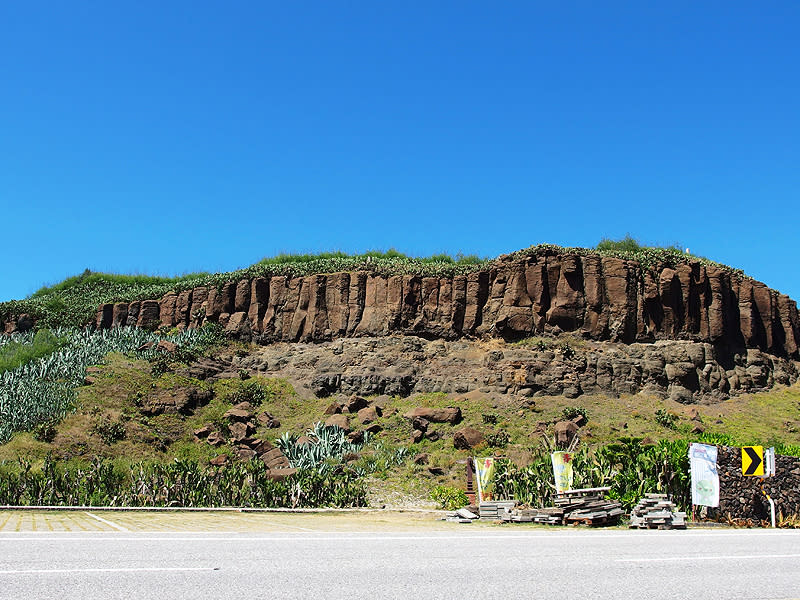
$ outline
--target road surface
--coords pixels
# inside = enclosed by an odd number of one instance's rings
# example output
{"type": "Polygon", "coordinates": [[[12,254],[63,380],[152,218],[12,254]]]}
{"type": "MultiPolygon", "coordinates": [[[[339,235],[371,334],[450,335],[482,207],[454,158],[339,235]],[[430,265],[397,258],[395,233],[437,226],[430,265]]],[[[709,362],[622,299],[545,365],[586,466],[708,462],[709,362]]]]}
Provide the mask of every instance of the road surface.
{"type": "Polygon", "coordinates": [[[653,531],[571,528],[547,529],[516,525],[457,524],[437,522],[432,515],[312,515],[213,513],[182,515],[83,512],[32,515],[49,526],[30,526],[31,514],[0,512],[0,599],[77,599],[153,598],[186,599],[208,598],[353,599],[553,598],[564,599],[800,599],[800,531],[766,530],[723,530],[653,531]],[[60,520],[69,530],[52,525],[60,520]]]}

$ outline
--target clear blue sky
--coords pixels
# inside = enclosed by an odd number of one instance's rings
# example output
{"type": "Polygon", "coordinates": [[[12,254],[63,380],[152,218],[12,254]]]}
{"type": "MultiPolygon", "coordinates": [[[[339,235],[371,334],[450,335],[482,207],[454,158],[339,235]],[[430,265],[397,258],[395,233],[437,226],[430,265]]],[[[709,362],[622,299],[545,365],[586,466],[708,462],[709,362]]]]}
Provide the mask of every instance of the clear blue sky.
{"type": "Polygon", "coordinates": [[[418,256],[444,251],[492,256],[542,242],[586,246],[630,233],[646,244],[678,243],[695,253],[735,266],[800,301],[797,239],[800,172],[800,43],[800,2],[779,2],[419,2],[363,1],[341,2],[170,2],[5,2],[0,5],[0,217],[3,253],[0,300],[22,297],[84,269],[173,275],[198,270],[233,270],[282,251],[397,249],[418,256]]]}

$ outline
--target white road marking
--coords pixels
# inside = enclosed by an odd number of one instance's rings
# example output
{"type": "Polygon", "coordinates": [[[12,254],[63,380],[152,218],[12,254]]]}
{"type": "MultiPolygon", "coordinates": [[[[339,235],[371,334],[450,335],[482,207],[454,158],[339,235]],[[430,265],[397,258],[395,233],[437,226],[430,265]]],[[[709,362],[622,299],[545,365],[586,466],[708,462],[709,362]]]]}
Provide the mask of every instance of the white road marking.
{"type": "Polygon", "coordinates": [[[86,515],[92,518],[113,528],[123,532],[129,532],[130,530],[122,526],[87,511],[84,511],[86,515]]]}
{"type": "Polygon", "coordinates": [[[650,563],[655,562],[682,562],[720,560],[741,560],[764,559],[777,559],[800,558],[800,554],[760,554],[758,555],[730,555],[708,556],[661,557],[655,558],[638,558],[616,559],[616,562],[650,563]]]}
{"type": "Polygon", "coordinates": [[[0,570],[0,575],[33,574],[63,574],[86,573],[125,573],[148,572],[175,572],[198,571],[212,571],[219,570],[219,567],[165,567],[161,568],[157,567],[146,567],[142,568],[111,568],[57,569],[35,569],[13,570],[0,570]]]}
{"type": "Polygon", "coordinates": [[[219,535],[209,532],[129,532],[130,535],[122,536],[106,532],[53,534],[53,532],[0,534],[0,543],[7,541],[143,541],[202,541],[245,542],[262,541],[291,542],[346,541],[379,541],[392,540],[396,541],[429,540],[513,540],[524,541],[534,539],[555,542],[564,539],[618,539],[640,537],[678,538],[682,539],[697,538],[717,538],[729,535],[752,537],[775,536],[793,537],[800,534],[800,532],[784,531],[692,533],[680,531],[673,532],[659,531],[657,536],[649,536],[643,532],[630,533],[625,532],[611,533],[562,534],[558,532],[527,534],[523,532],[511,534],[448,534],[441,535],[394,532],[319,532],[319,535],[310,535],[299,532],[277,532],[279,535],[241,533],[232,535],[229,531],[219,535]]]}

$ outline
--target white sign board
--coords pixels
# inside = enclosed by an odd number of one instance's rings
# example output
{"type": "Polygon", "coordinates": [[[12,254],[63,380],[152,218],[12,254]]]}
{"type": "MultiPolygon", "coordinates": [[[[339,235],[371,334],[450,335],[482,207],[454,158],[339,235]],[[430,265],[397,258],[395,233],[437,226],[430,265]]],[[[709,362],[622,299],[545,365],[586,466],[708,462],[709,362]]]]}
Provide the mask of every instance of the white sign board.
{"type": "Polygon", "coordinates": [[[713,507],[719,507],[719,479],[717,469],[717,446],[693,443],[689,446],[689,455],[692,484],[692,504],[713,507]]]}

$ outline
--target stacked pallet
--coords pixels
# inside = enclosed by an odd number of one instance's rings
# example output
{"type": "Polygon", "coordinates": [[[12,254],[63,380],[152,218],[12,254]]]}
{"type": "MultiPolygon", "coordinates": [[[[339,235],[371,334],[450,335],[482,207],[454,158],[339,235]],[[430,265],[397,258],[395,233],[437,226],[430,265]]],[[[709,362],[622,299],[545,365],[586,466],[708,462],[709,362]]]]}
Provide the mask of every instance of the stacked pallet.
{"type": "Polygon", "coordinates": [[[616,524],[624,513],[621,503],[605,499],[606,493],[610,490],[609,486],[599,488],[590,488],[567,491],[557,494],[554,500],[555,505],[564,510],[564,524],[580,523],[588,525],[601,525],[616,524]]]}
{"type": "Polygon", "coordinates": [[[481,519],[502,520],[505,514],[513,510],[516,505],[516,502],[512,500],[499,500],[495,501],[489,501],[481,502],[479,506],[479,515],[481,519]]]}
{"type": "Polygon", "coordinates": [[[686,529],[686,512],[675,512],[675,506],[668,498],[666,494],[647,494],[631,512],[629,527],[645,529],[686,529]]]}
{"type": "Polygon", "coordinates": [[[594,525],[616,524],[624,513],[620,503],[606,499],[605,495],[609,487],[573,490],[557,494],[553,502],[556,506],[534,509],[510,509],[501,519],[512,522],[530,522],[557,525],[579,523],[594,525]]]}

